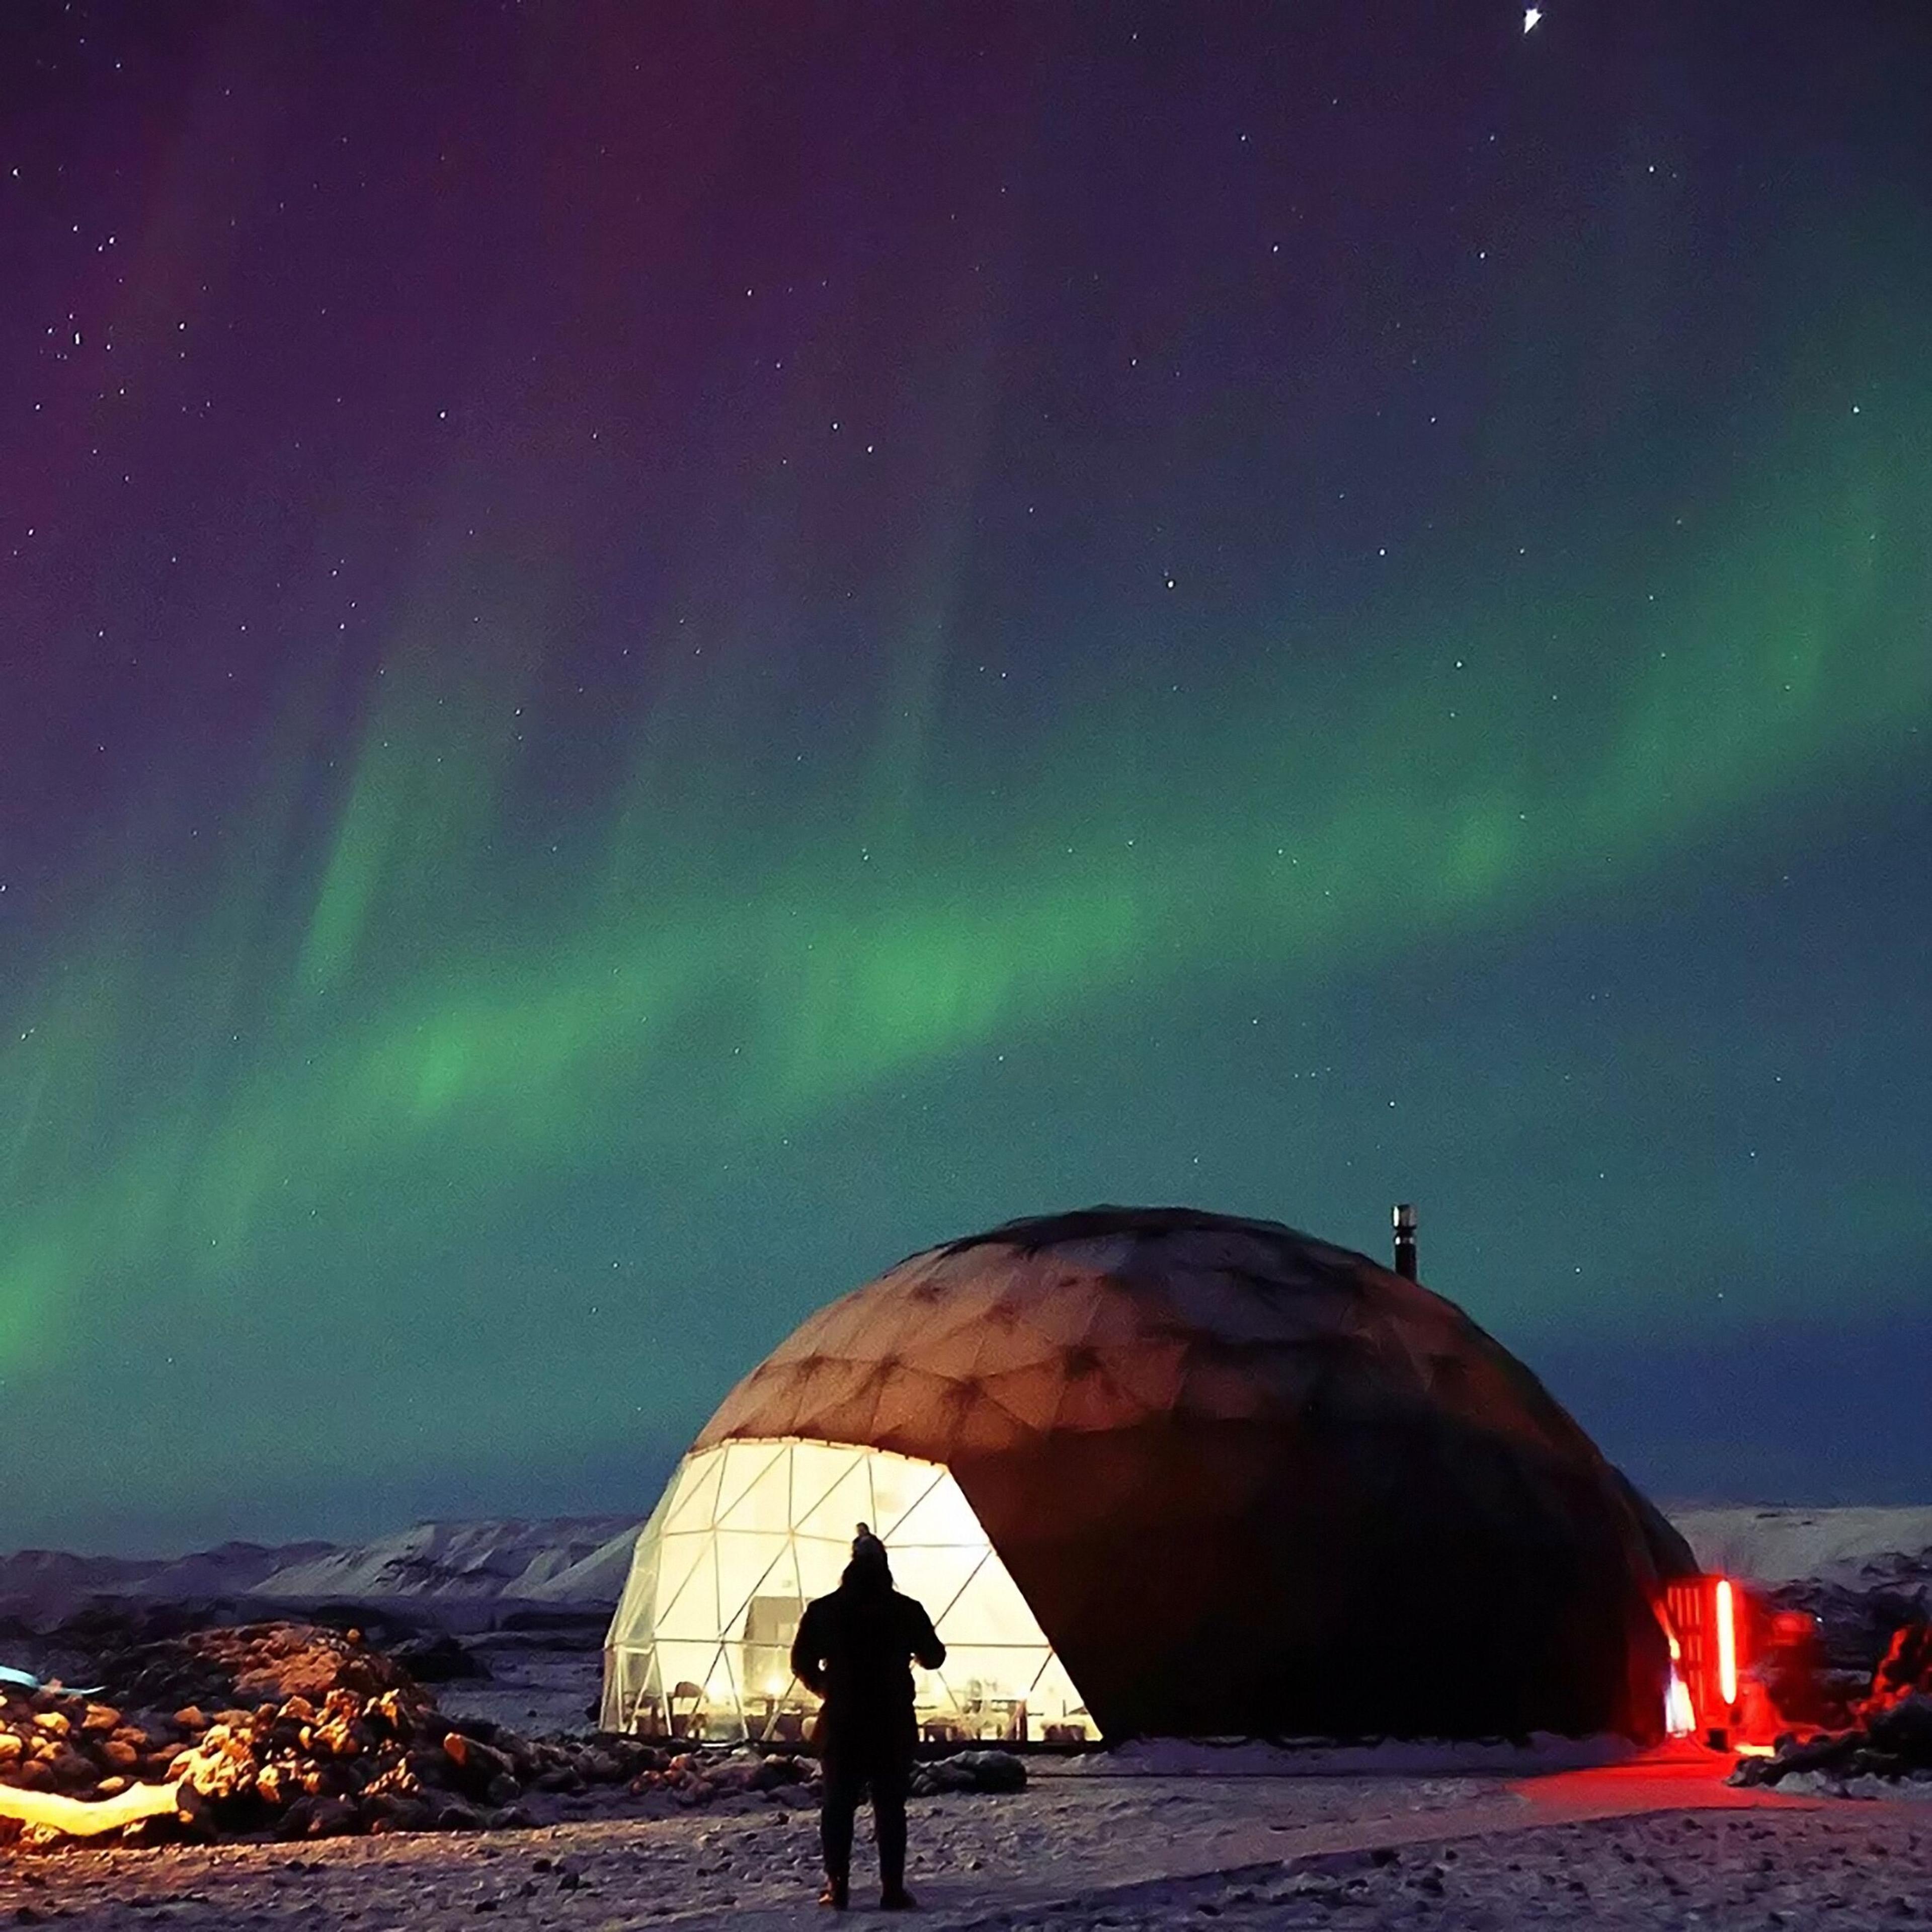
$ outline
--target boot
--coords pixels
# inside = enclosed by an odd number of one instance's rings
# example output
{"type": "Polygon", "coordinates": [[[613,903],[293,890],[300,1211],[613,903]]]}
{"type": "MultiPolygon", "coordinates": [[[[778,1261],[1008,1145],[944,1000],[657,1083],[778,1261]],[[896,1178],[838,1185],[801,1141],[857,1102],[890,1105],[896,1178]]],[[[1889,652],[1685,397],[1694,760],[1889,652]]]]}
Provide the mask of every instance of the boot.
{"type": "Polygon", "coordinates": [[[881,1910],[903,1911],[916,1910],[916,1900],[902,1883],[885,1887],[882,1891],[880,1903],[881,1910]]]}
{"type": "Polygon", "coordinates": [[[834,1911],[842,1912],[847,1909],[849,1903],[849,1884],[846,1878],[827,1876],[817,1901],[820,1906],[834,1911]]]}

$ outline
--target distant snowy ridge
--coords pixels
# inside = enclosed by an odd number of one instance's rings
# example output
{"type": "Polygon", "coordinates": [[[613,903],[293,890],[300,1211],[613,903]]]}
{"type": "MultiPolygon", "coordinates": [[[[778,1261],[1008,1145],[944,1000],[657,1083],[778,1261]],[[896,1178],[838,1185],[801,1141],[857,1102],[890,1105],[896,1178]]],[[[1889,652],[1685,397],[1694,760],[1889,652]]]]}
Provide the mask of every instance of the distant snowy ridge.
{"type": "MultiPolygon", "coordinates": [[[[93,1558],[32,1550],[0,1558],[0,1614],[44,1621],[101,1599],[151,1603],[237,1599],[290,1606],[338,1602],[443,1606],[600,1612],[615,1606],[628,1572],[639,1519],[606,1515],[572,1518],[422,1523],[394,1534],[350,1546],[312,1541],[274,1546],[237,1541],[174,1559],[93,1558]]],[[[1673,1510],[1671,1516],[1706,1568],[1770,1586],[1813,1577],[1854,1591],[1932,1576],[1932,1508],[1802,1509],[1767,1506],[1673,1510]]]]}
{"type": "Polygon", "coordinates": [[[253,1587],[250,1594],[307,1602],[332,1598],[357,1600],[516,1598],[568,1606],[598,1599],[572,1578],[585,1563],[599,1556],[615,1538],[629,1544],[639,1526],[626,1517],[422,1523],[398,1534],[356,1546],[328,1549],[274,1570],[253,1587]]]}
{"type": "Polygon", "coordinates": [[[1815,1619],[1830,1666],[1856,1677],[1869,1675],[1899,1627],[1932,1615],[1932,1508],[1857,1508],[1807,1509],[1764,1506],[1758,1508],[1681,1511],[1674,1518],[1706,1568],[1761,1586],[1778,1608],[1802,1611],[1815,1619]]]}
{"type": "Polygon", "coordinates": [[[0,1557],[0,1614],[38,1624],[65,1616],[95,1600],[148,1603],[242,1600],[292,1607],[332,1602],[514,1607],[595,1612],[613,1606],[620,1593],[639,1522],[627,1516],[422,1523],[392,1535],[346,1546],[313,1540],[275,1547],[236,1542],[178,1558],[92,1558],[33,1550],[0,1557]]]}
{"type": "Polygon", "coordinates": [[[1771,1586],[1811,1577],[1850,1582],[1862,1574],[1887,1576],[1916,1564],[1932,1570],[1932,1507],[1802,1508],[1777,1505],[1672,1510],[1670,1516],[1706,1570],[1771,1586]]]}

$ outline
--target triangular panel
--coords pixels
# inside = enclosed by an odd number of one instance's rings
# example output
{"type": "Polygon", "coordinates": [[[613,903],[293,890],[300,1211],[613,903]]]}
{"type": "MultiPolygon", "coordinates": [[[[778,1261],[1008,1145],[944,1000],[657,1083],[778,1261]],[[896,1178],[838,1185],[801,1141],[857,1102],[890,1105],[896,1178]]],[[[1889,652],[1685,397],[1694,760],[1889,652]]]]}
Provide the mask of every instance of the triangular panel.
{"type": "Polygon", "coordinates": [[[687,1460],[678,1474],[674,1500],[664,1524],[667,1531],[708,1526],[713,1519],[724,1458],[722,1451],[708,1451],[687,1460]]]}
{"type": "Polygon", "coordinates": [[[713,1520],[720,1526],[745,1528],[760,1526],[736,1520],[748,1492],[758,1486],[760,1480],[776,1467],[782,1484],[784,1472],[782,1466],[788,1453],[784,1444],[760,1442],[731,1444],[724,1450],[725,1462],[713,1520]]]}

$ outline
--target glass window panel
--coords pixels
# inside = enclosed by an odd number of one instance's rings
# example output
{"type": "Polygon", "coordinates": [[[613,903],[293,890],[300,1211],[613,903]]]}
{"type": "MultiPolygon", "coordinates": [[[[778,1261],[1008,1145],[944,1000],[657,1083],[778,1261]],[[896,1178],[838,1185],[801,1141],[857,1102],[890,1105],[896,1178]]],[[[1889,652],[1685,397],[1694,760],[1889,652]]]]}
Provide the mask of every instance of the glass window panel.
{"type": "Polygon", "coordinates": [[[746,1607],[751,1598],[759,1592],[764,1578],[786,1548],[784,1533],[723,1529],[716,1532],[718,1568],[718,1635],[733,1639],[742,1633],[746,1607]]]}
{"type": "Polygon", "coordinates": [[[951,1712],[957,1709],[957,1702],[948,1684],[943,1666],[939,1671],[930,1672],[914,1669],[916,1711],[922,1717],[936,1712],[951,1712]]]}
{"type": "Polygon", "coordinates": [[[740,1647],[740,1678],[752,1708],[748,1716],[754,1730],[758,1728],[757,1720],[770,1714],[771,1706],[795,1688],[789,1659],[789,1642],[784,1645],[746,1643],[740,1647]]]}
{"type": "Polygon", "coordinates": [[[758,1587],[758,1597],[799,1598],[806,1594],[800,1587],[799,1568],[795,1546],[790,1538],[780,1539],[777,1556],[758,1587]]]}
{"type": "Polygon", "coordinates": [[[716,1654],[706,1684],[706,1720],[704,1735],[711,1738],[734,1738],[742,1736],[745,1726],[734,1654],[731,1647],[721,1647],[716,1654]]]}
{"type": "Polygon", "coordinates": [[[894,1551],[892,1559],[896,1587],[923,1605],[943,1641],[951,1642],[948,1632],[952,1606],[981,1565],[988,1560],[991,1552],[983,1541],[976,1547],[937,1548],[917,1546],[894,1551]]]}
{"type": "Polygon", "coordinates": [[[682,1599],[686,1588],[711,1547],[711,1533],[707,1532],[669,1533],[661,1540],[658,1560],[657,1589],[646,1629],[662,1628],[665,1619],[682,1599]]]}
{"type": "Polygon", "coordinates": [[[1044,1644],[1038,1622],[998,1555],[988,1550],[985,1561],[950,1606],[940,1632],[949,1643],[964,1645],[1044,1644]]]}
{"type": "Polygon", "coordinates": [[[715,1644],[721,1634],[716,1584],[716,1539],[715,1534],[689,1539],[700,1544],[698,1558],[675,1598],[667,1601],[659,1612],[656,1628],[662,1636],[677,1639],[706,1639],[715,1644]]]}
{"type": "Polygon", "coordinates": [[[801,1533],[830,1538],[842,1541],[848,1548],[858,1521],[870,1522],[874,1514],[872,1490],[864,1454],[855,1454],[844,1473],[818,1498],[812,1502],[796,1525],[801,1533]]]}
{"type": "Polygon", "coordinates": [[[826,1594],[837,1588],[850,1554],[849,1538],[836,1543],[829,1539],[794,1538],[792,1546],[799,1572],[800,1594],[808,1598],[826,1594]]]}
{"type": "Polygon", "coordinates": [[[988,1546],[986,1536],[958,1484],[949,1472],[942,1472],[940,1480],[929,1486],[924,1497],[912,1508],[887,1540],[891,1546],[921,1545],[988,1546]]]}
{"type": "Polygon", "coordinates": [[[953,1712],[969,1737],[992,1741],[1023,1739],[1028,1731],[1028,1694],[1039,1668],[1042,1647],[975,1647],[950,1652],[943,1674],[952,1696],[953,1712]]]}
{"type": "Polygon", "coordinates": [[[776,1464],[782,1466],[786,1454],[783,1445],[755,1442],[727,1444],[714,1522],[736,1527],[754,1526],[737,1522],[736,1513],[747,1495],[776,1464]]]}
{"type": "Polygon", "coordinates": [[[680,1474],[671,1508],[664,1521],[667,1531],[706,1526],[712,1521],[723,1465],[722,1451],[712,1450],[687,1459],[680,1474]]]}
{"type": "Polygon", "coordinates": [[[872,1514],[866,1518],[875,1532],[890,1542],[898,1532],[898,1526],[930,1490],[948,1480],[945,1472],[929,1464],[893,1454],[875,1453],[868,1458],[872,1488],[872,1514]]]}
{"type": "Polygon", "coordinates": [[[659,1498],[651,1514],[638,1532],[633,1550],[633,1570],[646,1549],[654,1550],[664,1528],[676,1485],[675,1477],[659,1498]]]}
{"type": "Polygon", "coordinates": [[[1044,1736],[1044,1725],[1078,1725],[1082,1736],[1098,1736],[1097,1730],[1088,1714],[1084,1701],[1058,1657],[1048,1653],[1034,1682],[1028,1698],[1030,1718],[1037,1721],[1034,1735],[1044,1736]]]}
{"type": "Polygon", "coordinates": [[[615,1731],[632,1728],[648,1720],[642,1708],[654,1684],[655,1649],[625,1648],[607,1654],[605,1682],[599,1714],[600,1727],[615,1731]]]}
{"type": "Polygon", "coordinates": [[[633,1643],[648,1636],[654,1622],[659,1581],[662,1540],[658,1533],[648,1528],[640,1537],[623,1594],[613,1619],[608,1640],[613,1644],[633,1643]]]}
{"type": "Polygon", "coordinates": [[[718,1518],[721,1526],[736,1530],[783,1532],[789,1528],[792,1478],[792,1454],[789,1445],[779,1447],[769,1456],[755,1478],[743,1489],[718,1518]]]}
{"type": "Polygon", "coordinates": [[[1045,1646],[962,1646],[950,1649],[944,1670],[949,1684],[963,1708],[976,1708],[988,1699],[1006,1701],[1026,1697],[1039,1671],[1045,1646]]]}
{"type": "Polygon", "coordinates": [[[716,1644],[662,1642],[657,1646],[658,1668],[663,1684],[668,1730],[673,1737],[696,1737],[704,1734],[712,1697],[706,1686],[715,1670],[718,1654],[716,1644]]]}
{"type": "Polygon", "coordinates": [[[790,1444],[792,1480],[791,1522],[796,1526],[850,1470],[863,1452],[846,1447],[802,1442],[790,1444]]]}

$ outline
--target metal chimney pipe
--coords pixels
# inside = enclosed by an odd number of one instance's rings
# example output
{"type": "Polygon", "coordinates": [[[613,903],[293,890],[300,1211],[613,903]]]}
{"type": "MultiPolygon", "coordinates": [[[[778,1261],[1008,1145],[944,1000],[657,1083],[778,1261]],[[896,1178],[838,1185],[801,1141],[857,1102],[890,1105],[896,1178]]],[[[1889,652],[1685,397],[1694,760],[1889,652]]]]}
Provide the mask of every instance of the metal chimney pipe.
{"type": "Polygon", "coordinates": [[[1402,1202],[1395,1204],[1393,1211],[1394,1272],[1405,1279],[1413,1281],[1418,1280],[1417,1217],[1413,1204],[1402,1202]]]}

